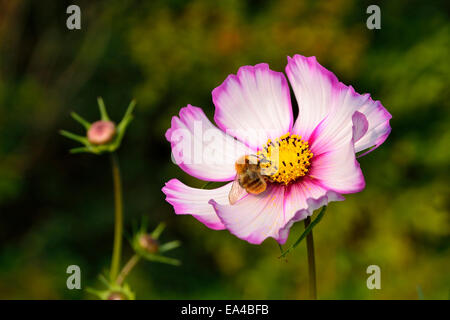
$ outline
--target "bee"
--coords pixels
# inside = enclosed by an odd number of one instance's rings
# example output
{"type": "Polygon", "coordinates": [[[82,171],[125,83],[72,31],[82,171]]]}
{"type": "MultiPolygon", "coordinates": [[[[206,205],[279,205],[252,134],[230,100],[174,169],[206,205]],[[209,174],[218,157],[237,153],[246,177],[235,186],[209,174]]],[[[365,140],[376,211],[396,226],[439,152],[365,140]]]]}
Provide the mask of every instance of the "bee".
{"type": "Polygon", "coordinates": [[[266,177],[261,173],[261,165],[260,161],[256,155],[244,155],[236,161],[235,166],[237,174],[235,179],[233,182],[229,196],[229,201],[231,205],[235,204],[238,200],[242,198],[247,192],[253,194],[259,194],[265,191],[267,187],[266,177]]]}

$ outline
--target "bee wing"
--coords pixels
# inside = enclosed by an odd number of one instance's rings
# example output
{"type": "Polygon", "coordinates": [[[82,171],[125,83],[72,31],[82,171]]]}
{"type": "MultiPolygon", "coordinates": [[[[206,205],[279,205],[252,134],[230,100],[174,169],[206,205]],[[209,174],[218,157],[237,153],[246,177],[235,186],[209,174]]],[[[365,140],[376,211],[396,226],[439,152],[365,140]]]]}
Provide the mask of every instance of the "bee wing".
{"type": "Polygon", "coordinates": [[[247,190],[246,192],[245,188],[241,187],[238,180],[238,179],[237,175],[236,178],[233,182],[229,195],[229,201],[231,205],[233,205],[245,195],[247,194],[247,190]]]}

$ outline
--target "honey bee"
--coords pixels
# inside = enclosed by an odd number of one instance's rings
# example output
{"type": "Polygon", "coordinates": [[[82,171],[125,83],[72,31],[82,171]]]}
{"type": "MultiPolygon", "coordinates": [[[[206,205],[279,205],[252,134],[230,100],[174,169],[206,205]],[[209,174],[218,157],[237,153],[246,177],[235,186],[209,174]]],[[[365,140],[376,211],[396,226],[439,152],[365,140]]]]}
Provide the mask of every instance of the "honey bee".
{"type": "Polygon", "coordinates": [[[231,205],[235,204],[238,200],[242,198],[247,192],[253,194],[259,194],[265,191],[267,186],[266,177],[261,174],[261,167],[259,159],[256,155],[244,155],[236,161],[235,166],[237,174],[235,179],[233,182],[229,196],[229,201],[231,205]]]}

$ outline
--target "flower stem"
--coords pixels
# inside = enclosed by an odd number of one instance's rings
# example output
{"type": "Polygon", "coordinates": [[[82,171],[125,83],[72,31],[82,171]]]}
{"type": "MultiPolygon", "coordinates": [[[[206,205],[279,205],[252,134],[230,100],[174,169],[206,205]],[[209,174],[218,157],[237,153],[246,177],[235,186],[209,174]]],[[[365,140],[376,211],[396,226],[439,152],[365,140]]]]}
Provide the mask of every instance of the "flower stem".
{"type": "Polygon", "coordinates": [[[138,254],[134,254],[126,264],[121,271],[118,277],[117,278],[116,283],[119,285],[121,285],[127,276],[130,272],[140,260],[140,256],[138,254]]]}
{"type": "Polygon", "coordinates": [[[112,282],[115,281],[119,270],[122,244],[123,215],[122,187],[121,181],[119,164],[117,155],[115,153],[111,153],[111,159],[114,189],[115,214],[115,218],[114,239],[112,261],[111,260],[110,278],[112,282]]]}
{"type": "MultiPolygon", "coordinates": [[[[317,300],[316,272],[315,261],[314,246],[313,235],[312,230],[311,230],[306,237],[307,245],[308,262],[309,278],[309,295],[311,300],[317,300]]],[[[311,222],[311,218],[309,216],[304,220],[305,228],[305,230],[309,226],[311,222]]]]}

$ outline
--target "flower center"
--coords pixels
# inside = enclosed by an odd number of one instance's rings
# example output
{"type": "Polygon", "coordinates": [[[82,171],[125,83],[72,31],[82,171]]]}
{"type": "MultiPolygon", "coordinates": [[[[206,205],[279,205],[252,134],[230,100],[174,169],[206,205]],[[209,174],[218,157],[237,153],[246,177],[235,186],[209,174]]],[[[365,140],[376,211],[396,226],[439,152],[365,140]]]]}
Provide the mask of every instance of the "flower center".
{"type": "Polygon", "coordinates": [[[310,166],[310,160],[314,154],[309,149],[308,142],[303,141],[300,136],[288,133],[273,141],[269,140],[262,150],[257,153],[261,166],[261,173],[266,176],[268,176],[269,181],[287,185],[301,177],[306,175],[310,166]]]}

